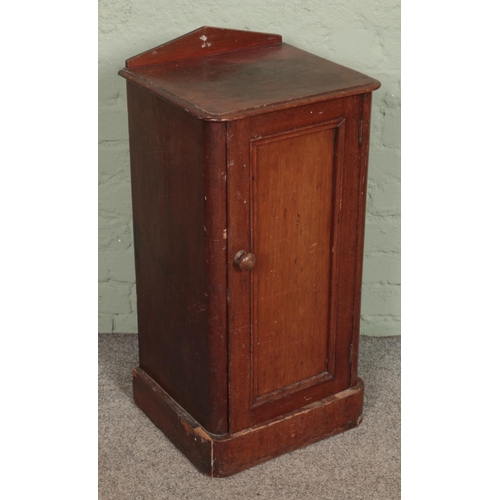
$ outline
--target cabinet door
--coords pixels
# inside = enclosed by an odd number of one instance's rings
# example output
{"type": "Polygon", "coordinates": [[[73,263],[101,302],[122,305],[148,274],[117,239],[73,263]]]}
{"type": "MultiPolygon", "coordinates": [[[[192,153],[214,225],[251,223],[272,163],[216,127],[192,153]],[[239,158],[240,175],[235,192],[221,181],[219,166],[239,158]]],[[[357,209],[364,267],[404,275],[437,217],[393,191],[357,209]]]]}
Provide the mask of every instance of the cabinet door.
{"type": "Polygon", "coordinates": [[[359,239],[359,205],[362,186],[360,126],[362,113],[362,98],[358,96],[249,118],[228,124],[228,225],[229,371],[230,431],[235,432],[309,404],[347,388],[356,381],[351,378],[351,349],[354,339],[354,316],[359,303],[359,292],[356,288],[357,266],[359,239]],[[254,269],[243,271],[233,260],[239,250],[255,254],[256,262],[254,269]]]}

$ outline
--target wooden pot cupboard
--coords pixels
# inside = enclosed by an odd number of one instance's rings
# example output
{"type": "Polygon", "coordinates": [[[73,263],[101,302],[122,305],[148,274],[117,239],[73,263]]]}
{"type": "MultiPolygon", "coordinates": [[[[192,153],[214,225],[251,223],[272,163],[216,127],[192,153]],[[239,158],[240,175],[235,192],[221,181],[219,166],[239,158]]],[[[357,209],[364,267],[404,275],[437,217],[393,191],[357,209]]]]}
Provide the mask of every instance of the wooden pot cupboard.
{"type": "Polygon", "coordinates": [[[203,473],[221,478],[360,424],[363,402],[363,382],[357,375],[364,226],[371,99],[371,93],[381,85],[377,80],[284,43],[280,35],[204,27],[129,59],[120,74],[127,82],[139,342],[139,366],[132,371],[135,403],[203,473]]]}

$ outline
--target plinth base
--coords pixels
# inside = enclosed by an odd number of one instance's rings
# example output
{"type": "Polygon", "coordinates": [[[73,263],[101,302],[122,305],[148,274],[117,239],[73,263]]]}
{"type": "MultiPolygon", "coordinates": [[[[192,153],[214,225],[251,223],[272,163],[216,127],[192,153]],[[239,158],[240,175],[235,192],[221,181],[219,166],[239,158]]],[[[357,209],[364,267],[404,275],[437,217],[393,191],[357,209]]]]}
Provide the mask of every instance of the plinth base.
{"type": "Polygon", "coordinates": [[[362,380],[358,378],[357,385],[349,389],[261,424],[233,434],[217,435],[208,433],[165,392],[159,385],[140,368],[135,368],[133,372],[133,390],[135,403],[169,439],[201,472],[214,477],[225,477],[299,448],[358,426],[361,421],[364,387],[362,380]]]}

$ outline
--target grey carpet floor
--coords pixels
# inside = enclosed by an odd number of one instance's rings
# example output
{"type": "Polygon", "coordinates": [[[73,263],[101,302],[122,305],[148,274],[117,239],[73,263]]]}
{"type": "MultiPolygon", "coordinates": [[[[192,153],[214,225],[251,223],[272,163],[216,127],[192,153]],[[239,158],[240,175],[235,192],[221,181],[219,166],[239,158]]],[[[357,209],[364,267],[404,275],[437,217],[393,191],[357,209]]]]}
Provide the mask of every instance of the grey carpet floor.
{"type": "Polygon", "coordinates": [[[388,500],[400,498],[400,338],[361,338],[359,372],[365,383],[364,419],[360,427],[292,452],[227,478],[219,479],[210,478],[200,473],[168,440],[135,405],[132,398],[131,369],[138,364],[137,336],[126,334],[101,334],[99,338],[99,499],[104,500],[164,500],[168,499],[223,500],[255,499],[264,500],[296,499],[319,500],[388,500]]]}

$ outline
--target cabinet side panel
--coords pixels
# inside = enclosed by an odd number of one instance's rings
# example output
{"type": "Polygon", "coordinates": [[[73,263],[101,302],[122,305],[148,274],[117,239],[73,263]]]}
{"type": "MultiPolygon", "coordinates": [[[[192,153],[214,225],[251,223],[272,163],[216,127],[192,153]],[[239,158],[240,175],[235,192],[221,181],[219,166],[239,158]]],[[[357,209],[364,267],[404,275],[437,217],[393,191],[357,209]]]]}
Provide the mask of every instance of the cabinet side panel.
{"type": "Polygon", "coordinates": [[[212,421],[210,397],[209,338],[208,324],[209,294],[207,274],[205,227],[203,122],[133,84],[127,82],[132,190],[139,338],[139,359],[141,368],[172,396],[181,406],[203,425],[209,428],[212,421]]]}

